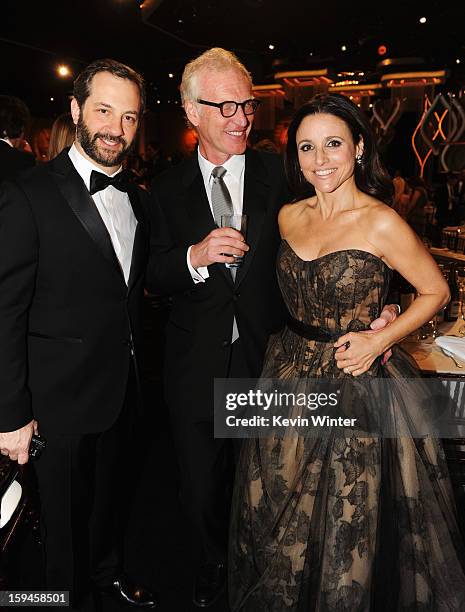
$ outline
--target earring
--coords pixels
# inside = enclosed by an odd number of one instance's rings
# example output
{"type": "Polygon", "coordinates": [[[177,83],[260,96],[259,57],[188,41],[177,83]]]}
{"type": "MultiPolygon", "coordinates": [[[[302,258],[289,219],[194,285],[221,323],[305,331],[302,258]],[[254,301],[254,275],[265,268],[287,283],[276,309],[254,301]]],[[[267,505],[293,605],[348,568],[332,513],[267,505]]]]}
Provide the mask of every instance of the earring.
{"type": "Polygon", "coordinates": [[[362,163],[362,155],[358,154],[355,158],[357,164],[361,165],[362,163]]]}

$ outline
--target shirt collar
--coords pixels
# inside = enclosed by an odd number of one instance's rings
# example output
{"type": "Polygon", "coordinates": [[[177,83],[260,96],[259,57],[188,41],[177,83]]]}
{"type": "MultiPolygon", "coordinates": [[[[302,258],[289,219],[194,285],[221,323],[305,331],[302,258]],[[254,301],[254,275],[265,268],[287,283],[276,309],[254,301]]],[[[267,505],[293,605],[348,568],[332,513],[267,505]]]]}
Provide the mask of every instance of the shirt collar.
{"type": "Polygon", "coordinates": [[[0,140],[6,143],[11,147],[14,148],[13,144],[12,143],[8,137],[3,137],[5,138],[0,138],[0,140]]]}
{"type": "MultiPolygon", "coordinates": [[[[245,153],[240,155],[233,155],[225,162],[221,166],[225,168],[227,172],[231,174],[235,181],[240,182],[245,166],[245,153]]],[[[206,184],[210,181],[212,169],[218,166],[213,164],[202,155],[198,147],[198,161],[202,175],[206,184]]]]}
{"type": "MultiPolygon", "coordinates": [[[[69,150],[68,154],[76,170],[83,180],[88,190],[90,186],[90,180],[91,172],[94,170],[98,172],[103,173],[102,169],[97,166],[85,157],[78,151],[78,150],[74,143],[69,150]]],[[[112,174],[104,173],[109,176],[114,176],[122,170],[122,167],[120,166],[117,171],[112,174]]]]}

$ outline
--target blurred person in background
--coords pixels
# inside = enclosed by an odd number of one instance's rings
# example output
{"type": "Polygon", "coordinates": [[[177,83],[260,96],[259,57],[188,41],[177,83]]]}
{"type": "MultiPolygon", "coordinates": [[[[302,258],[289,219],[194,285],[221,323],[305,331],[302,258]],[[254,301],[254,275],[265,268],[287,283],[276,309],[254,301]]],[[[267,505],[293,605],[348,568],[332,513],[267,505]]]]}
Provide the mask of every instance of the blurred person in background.
{"type": "Polygon", "coordinates": [[[53,159],[65,148],[69,147],[73,144],[76,134],[76,127],[72,118],[71,113],[64,113],[56,118],[51,128],[48,155],[49,160],[53,159]]]}
{"type": "Polygon", "coordinates": [[[394,196],[392,204],[392,208],[409,224],[420,237],[424,236],[427,229],[427,215],[430,219],[431,215],[429,211],[431,207],[430,199],[426,184],[422,178],[414,176],[405,179],[398,174],[393,180],[394,190],[394,196]]]}
{"type": "Polygon", "coordinates": [[[278,147],[272,140],[267,138],[262,138],[264,139],[259,140],[256,144],[252,146],[252,148],[259,151],[263,151],[273,153],[280,153],[280,151],[278,147]]]}
{"type": "Polygon", "coordinates": [[[407,181],[397,172],[393,179],[394,195],[391,206],[405,221],[407,217],[410,195],[410,190],[407,181]]]}
{"type": "Polygon", "coordinates": [[[426,212],[431,203],[425,181],[421,177],[413,176],[407,179],[407,183],[410,189],[410,195],[407,216],[407,221],[412,228],[420,237],[425,236],[427,229],[427,221],[428,221],[426,212]]]}
{"type": "Polygon", "coordinates": [[[31,137],[31,144],[32,150],[38,163],[44,163],[49,160],[48,156],[50,136],[50,125],[42,125],[43,121],[38,121],[39,125],[33,127],[31,137]]]}
{"type": "Polygon", "coordinates": [[[156,176],[171,166],[170,162],[156,141],[151,141],[146,144],[145,155],[143,177],[146,184],[150,185],[154,178],[156,176]]]}
{"type": "Polygon", "coordinates": [[[149,184],[144,175],[144,162],[142,156],[138,154],[134,153],[127,157],[124,163],[124,167],[127,172],[129,180],[133,183],[145,189],[148,189],[149,184]]]}
{"type": "Polygon", "coordinates": [[[455,172],[448,172],[444,181],[438,184],[435,191],[436,216],[438,223],[441,228],[448,226],[457,226],[462,224],[465,220],[465,182],[463,174],[455,172]]]}
{"type": "Polygon", "coordinates": [[[34,156],[31,154],[29,145],[24,140],[24,132],[30,117],[29,111],[25,103],[18,98],[12,96],[0,95],[0,182],[8,178],[12,177],[20,171],[32,167],[35,163],[34,156]]]}

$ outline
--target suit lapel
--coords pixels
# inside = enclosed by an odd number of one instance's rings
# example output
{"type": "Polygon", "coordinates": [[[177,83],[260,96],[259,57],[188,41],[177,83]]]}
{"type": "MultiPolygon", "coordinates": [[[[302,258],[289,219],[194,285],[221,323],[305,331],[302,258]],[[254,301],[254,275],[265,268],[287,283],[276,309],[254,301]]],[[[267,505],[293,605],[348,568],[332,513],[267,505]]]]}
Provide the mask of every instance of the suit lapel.
{"type": "Polygon", "coordinates": [[[135,185],[130,185],[128,192],[130,201],[137,223],[135,235],[131,262],[130,273],[128,281],[128,293],[131,291],[140,276],[145,270],[145,265],[147,260],[148,240],[148,232],[138,189],[135,185]]]}
{"type": "Polygon", "coordinates": [[[65,149],[60,155],[50,162],[49,167],[51,175],[58,187],[64,198],[90,237],[97,246],[104,257],[110,264],[124,282],[123,273],[112,244],[110,236],[93,200],[80,176],[75,169],[68,155],[68,149],[65,149]]]}
{"type": "MultiPolygon", "coordinates": [[[[269,194],[270,184],[268,174],[258,152],[248,149],[246,153],[245,166],[243,206],[243,213],[248,215],[248,224],[246,241],[250,248],[245,257],[242,266],[237,270],[235,283],[236,287],[241,283],[251,265],[261,235],[269,194]]],[[[198,163],[197,157],[195,155],[186,166],[182,179],[186,188],[186,207],[192,223],[193,239],[196,243],[201,240],[216,227],[209,204],[202,175],[198,163]]],[[[214,264],[213,269],[219,270],[228,283],[233,283],[230,271],[222,264],[214,264]]]]}
{"type": "Polygon", "coordinates": [[[198,163],[197,158],[193,157],[189,161],[183,175],[182,180],[186,190],[186,201],[185,203],[188,214],[191,220],[191,230],[195,242],[202,240],[205,236],[216,227],[211,211],[207,196],[203,179],[198,163]]]}
{"type": "Polygon", "coordinates": [[[236,287],[240,284],[249,269],[258,245],[265,217],[266,208],[269,197],[269,191],[270,187],[268,174],[259,154],[252,150],[247,150],[246,154],[244,184],[243,207],[243,214],[248,214],[248,223],[246,241],[250,248],[244,258],[242,266],[237,269],[236,281],[235,283],[236,287]]]}

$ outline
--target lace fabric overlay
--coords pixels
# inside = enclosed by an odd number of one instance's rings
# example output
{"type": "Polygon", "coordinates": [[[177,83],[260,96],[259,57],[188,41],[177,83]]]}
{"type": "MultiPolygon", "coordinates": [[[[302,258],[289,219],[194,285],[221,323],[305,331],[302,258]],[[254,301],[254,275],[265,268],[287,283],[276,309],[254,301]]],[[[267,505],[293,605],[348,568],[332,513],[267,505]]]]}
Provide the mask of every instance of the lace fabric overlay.
{"type": "MultiPolygon", "coordinates": [[[[441,442],[430,436],[416,438],[409,435],[391,439],[359,437],[348,431],[346,438],[341,433],[317,438],[284,434],[243,441],[234,490],[230,539],[230,608],[235,612],[369,612],[421,611],[440,612],[465,610],[465,577],[462,570],[463,554],[461,540],[455,517],[455,506],[441,442]]],[[[280,287],[292,318],[339,334],[366,329],[384,307],[392,272],[383,261],[368,252],[356,250],[337,251],[312,261],[302,260],[284,240],[278,257],[277,270],[280,287]]],[[[307,340],[287,329],[269,339],[262,378],[279,378],[300,385],[303,378],[340,378],[347,376],[335,365],[333,345],[307,340]]],[[[419,397],[425,395],[419,379],[387,402],[375,397],[371,403],[378,410],[392,410],[394,402],[396,410],[405,415],[406,423],[421,417],[419,397]]],[[[363,377],[414,378],[419,375],[409,357],[398,349],[385,367],[377,360],[363,377]]]]}

